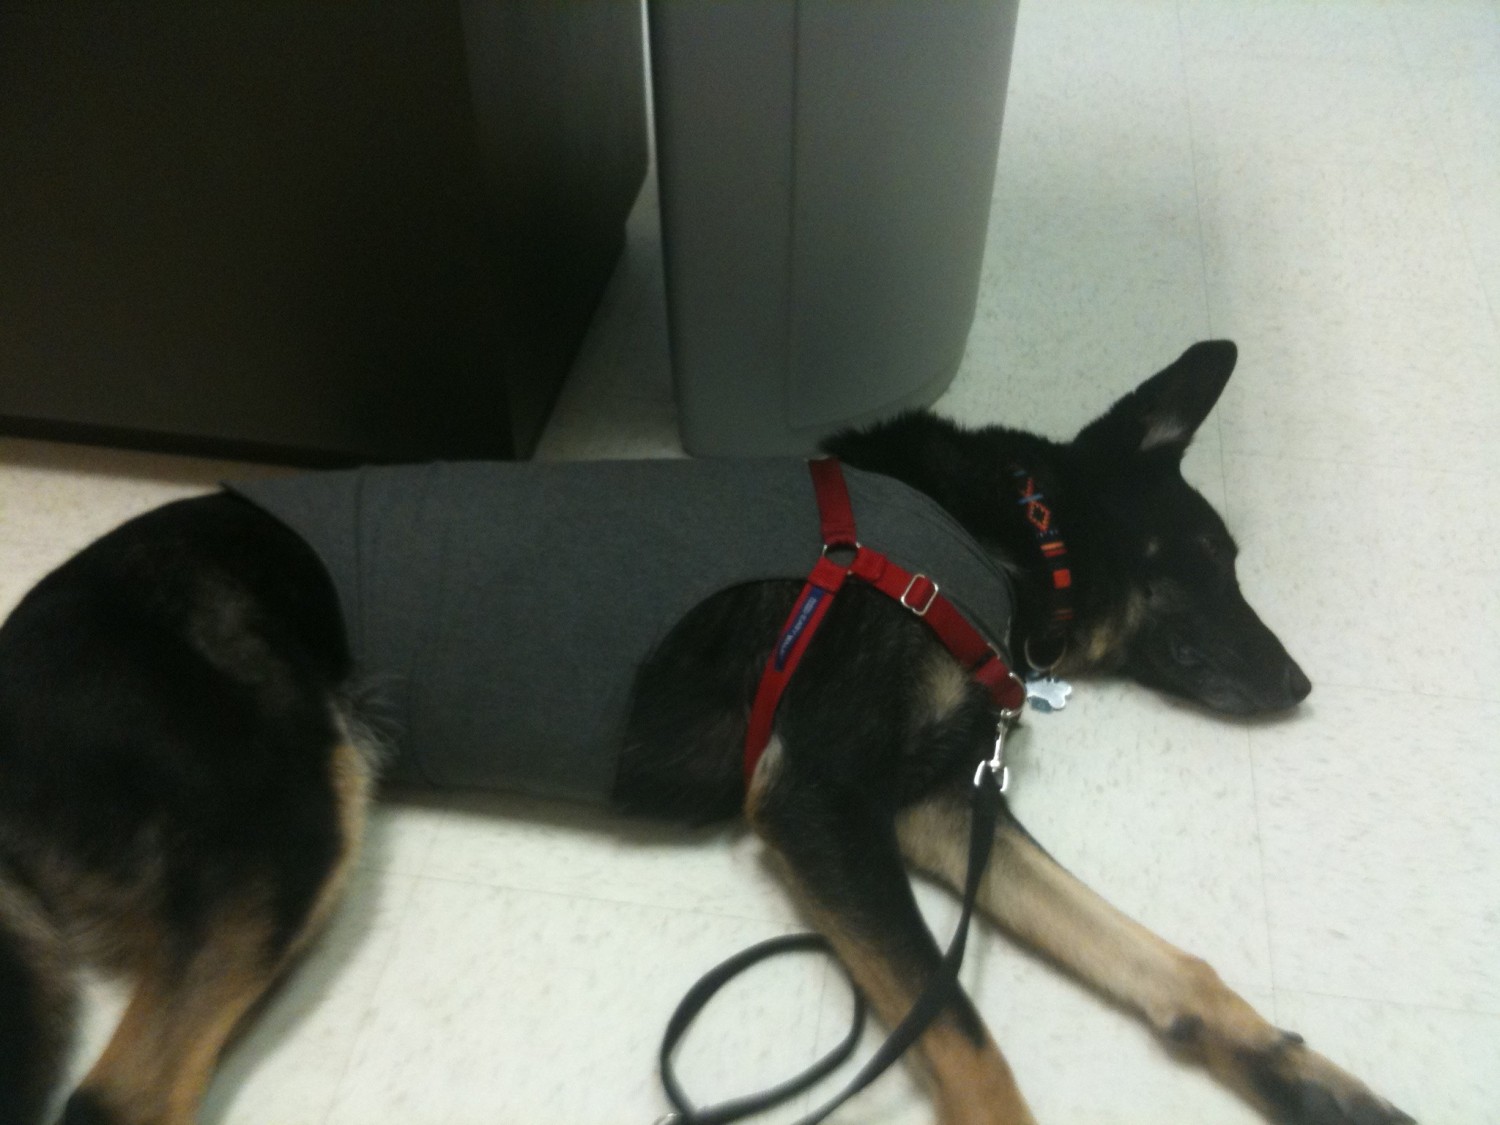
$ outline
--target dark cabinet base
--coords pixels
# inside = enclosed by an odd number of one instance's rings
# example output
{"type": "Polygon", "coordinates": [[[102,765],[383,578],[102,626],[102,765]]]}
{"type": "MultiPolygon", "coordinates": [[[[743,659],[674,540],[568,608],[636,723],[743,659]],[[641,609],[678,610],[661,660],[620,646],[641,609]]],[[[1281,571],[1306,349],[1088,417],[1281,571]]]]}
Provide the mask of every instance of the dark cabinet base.
{"type": "Polygon", "coordinates": [[[514,0],[360,3],[11,3],[0,5],[0,426],[13,431],[314,462],[529,455],[621,247],[623,224],[644,176],[647,155],[639,10],[633,3],[524,3],[514,0]]]}

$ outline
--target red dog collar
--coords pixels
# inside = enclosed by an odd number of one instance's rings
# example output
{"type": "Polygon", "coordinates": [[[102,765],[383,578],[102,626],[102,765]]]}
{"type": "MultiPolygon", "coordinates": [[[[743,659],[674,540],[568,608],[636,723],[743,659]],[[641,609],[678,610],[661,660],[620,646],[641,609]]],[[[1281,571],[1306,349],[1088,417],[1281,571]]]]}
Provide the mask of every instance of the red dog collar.
{"type": "Polygon", "coordinates": [[[1017,495],[1016,504],[1022,508],[1026,524],[1035,541],[1048,577],[1045,592],[1047,600],[1047,616],[1037,633],[1026,637],[1023,652],[1028,663],[1038,669],[1051,668],[1061,660],[1067,645],[1067,629],[1074,616],[1071,594],[1072,574],[1066,545],[1061,535],[1055,514],[1035,475],[1018,465],[1012,465],[1011,469],[1017,495]],[[1034,640],[1042,642],[1045,663],[1037,661],[1031,647],[1034,640]]]}
{"type": "Polygon", "coordinates": [[[744,771],[747,788],[770,737],[777,707],[786,686],[839,590],[851,578],[861,581],[903,605],[929,627],[950,652],[988,692],[1002,714],[1019,712],[1025,698],[1025,687],[994,648],[941,593],[938,584],[925,575],[909,572],[879,552],[858,543],[853,509],[838,459],[827,458],[809,461],[820,517],[824,548],[777,639],[759,681],[746,733],[744,771]],[[841,565],[829,557],[833,551],[853,551],[852,560],[841,565]]]}

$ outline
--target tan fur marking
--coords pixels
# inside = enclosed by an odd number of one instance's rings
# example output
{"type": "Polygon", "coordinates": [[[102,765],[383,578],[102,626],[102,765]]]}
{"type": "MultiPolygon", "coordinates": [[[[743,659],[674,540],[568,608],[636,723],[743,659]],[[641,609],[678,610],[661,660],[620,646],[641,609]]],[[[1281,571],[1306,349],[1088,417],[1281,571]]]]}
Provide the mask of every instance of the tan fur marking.
{"type": "Polygon", "coordinates": [[[1009,1065],[992,1039],[987,1034],[983,1046],[978,1046],[956,1029],[940,1025],[933,1028],[924,1038],[922,1049],[929,1059],[935,1059],[934,1070],[943,1076],[936,1090],[940,1121],[948,1125],[1035,1125],[1035,1121],[1019,1090],[1009,1065]]]}
{"type": "Polygon", "coordinates": [[[363,843],[368,811],[373,795],[375,779],[371,753],[361,749],[350,739],[335,746],[332,756],[332,784],[338,806],[341,831],[341,851],[302,930],[293,943],[288,956],[297,956],[322,929],[342,895],[363,843]]]}
{"type": "Polygon", "coordinates": [[[750,780],[747,791],[744,809],[744,814],[749,822],[755,823],[760,804],[780,773],[783,761],[784,745],[779,735],[773,733],[770,738],[750,780]]]}
{"type": "Polygon", "coordinates": [[[1146,605],[1142,596],[1132,594],[1119,614],[1101,621],[1076,644],[1071,645],[1057,669],[1064,674],[1073,674],[1094,669],[1107,669],[1118,665],[1122,650],[1146,619],[1146,605]]]}
{"type": "Polygon", "coordinates": [[[936,652],[925,667],[923,677],[930,714],[934,721],[941,721],[953,713],[966,697],[969,689],[969,678],[960,665],[945,652],[936,652]]]}

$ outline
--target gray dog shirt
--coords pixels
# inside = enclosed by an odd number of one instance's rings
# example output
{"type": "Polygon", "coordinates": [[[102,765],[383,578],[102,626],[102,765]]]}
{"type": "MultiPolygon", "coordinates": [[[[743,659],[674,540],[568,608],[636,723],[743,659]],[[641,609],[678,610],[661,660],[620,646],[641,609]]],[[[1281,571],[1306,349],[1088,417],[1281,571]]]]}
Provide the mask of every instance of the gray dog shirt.
{"type": "MultiPolygon", "coordinates": [[[[332,472],[234,484],[229,488],[289,526],[316,551],[336,586],[358,672],[376,690],[398,751],[389,775],[400,781],[509,790],[602,803],[612,788],[637,668],[687,612],[712,594],[743,582],[806,577],[822,548],[811,475],[802,459],[540,463],[451,463],[332,472]]],[[[861,540],[908,569],[931,576],[970,622],[1003,650],[1011,613],[1009,588],[1000,566],[935,502],[892,478],[844,469],[861,540]]]]}

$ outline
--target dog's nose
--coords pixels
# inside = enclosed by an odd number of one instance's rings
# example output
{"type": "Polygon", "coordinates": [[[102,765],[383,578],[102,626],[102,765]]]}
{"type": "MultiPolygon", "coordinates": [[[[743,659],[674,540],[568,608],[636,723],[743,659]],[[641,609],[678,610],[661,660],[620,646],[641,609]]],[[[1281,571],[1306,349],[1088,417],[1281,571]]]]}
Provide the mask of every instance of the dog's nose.
{"type": "Polygon", "coordinates": [[[1295,662],[1289,660],[1284,674],[1283,683],[1284,688],[1292,704],[1300,702],[1309,694],[1312,688],[1311,682],[1295,662]]]}

